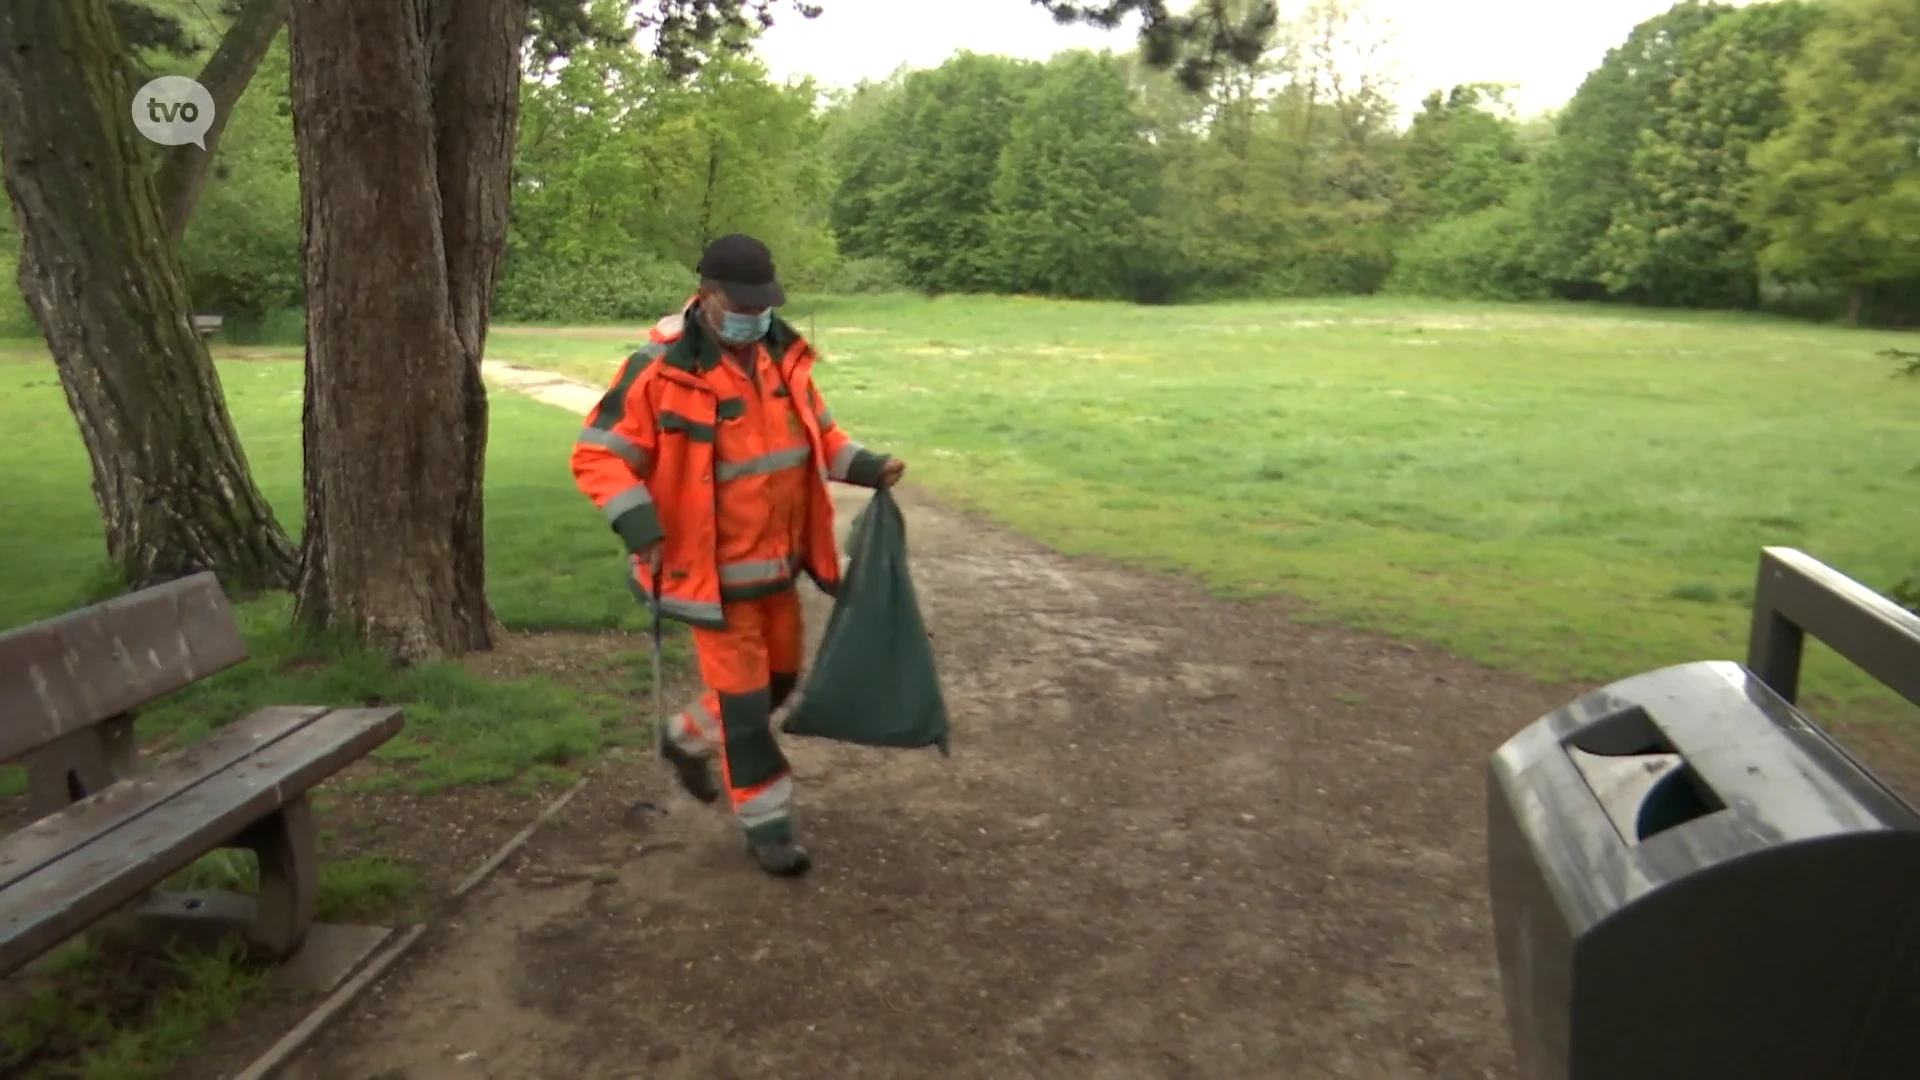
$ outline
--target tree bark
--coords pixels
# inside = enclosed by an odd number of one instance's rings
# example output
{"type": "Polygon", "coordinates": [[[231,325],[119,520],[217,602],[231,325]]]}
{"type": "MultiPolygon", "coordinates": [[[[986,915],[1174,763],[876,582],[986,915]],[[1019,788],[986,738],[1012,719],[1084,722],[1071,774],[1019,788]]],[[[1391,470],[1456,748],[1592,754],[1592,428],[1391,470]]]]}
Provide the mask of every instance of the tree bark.
{"type": "Polygon", "coordinates": [[[204,137],[206,151],[194,146],[171,147],[158,177],[159,202],[173,242],[180,242],[203,187],[209,165],[233,109],[245,91],[286,19],[287,0],[247,0],[196,80],[206,87],[215,104],[215,117],[204,137]]]}
{"type": "Polygon", "coordinates": [[[475,5],[457,0],[437,0],[443,12],[460,11],[459,18],[446,19],[433,75],[443,238],[454,327],[462,349],[467,464],[471,474],[457,509],[454,539],[457,606],[474,622],[469,648],[490,649],[497,627],[485,592],[484,471],[489,419],[487,394],[481,371],[490,316],[505,253],[518,126],[524,42],[529,15],[527,0],[501,0],[475,5]]]}
{"type": "Polygon", "coordinates": [[[1863,306],[1863,290],[1857,286],[1850,289],[1846,314],[1846,324],[1851,327],[1858,327],[1863,306]]]}
{"type": "Polygon", "coordinates": [[[343,629],[406,662],[491,647],[495,629],[485,590],[483,477],[488,411],[479,367],[505,239],[526,0],[293,0],[289,16],[295,136],[301,175],[308,319],[305,474],[307,479],[306,528],[297,608],[306,623],[343,629]]]}
{"type": "Polygon", "coordinates": [[[94,494],[103,519],[109,555],[135,587],[210,568],[235,592],[291,585],[295,552],[251,478],[210,358],[189,317],[185,281],[160,212],[148,148],[131,123],[132,87],[121,59],[125,53],[102,0],[20,0],[0,7],[0,158],[22,240],[19,285],[45,336],[92,463],[94,494]]]}

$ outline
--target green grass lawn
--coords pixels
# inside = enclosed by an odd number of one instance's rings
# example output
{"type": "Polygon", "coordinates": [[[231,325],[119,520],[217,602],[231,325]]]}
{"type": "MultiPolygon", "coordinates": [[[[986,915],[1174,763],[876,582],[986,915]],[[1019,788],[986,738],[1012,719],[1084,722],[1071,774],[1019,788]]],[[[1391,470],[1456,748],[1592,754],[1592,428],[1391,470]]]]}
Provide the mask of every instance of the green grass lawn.
{"type": "MultiPolygon", "coordinates": [[[[617,626],[634,614],[634,600],[621,584],[617,545],[595,509],[575,491],[567,462],[579,418],[508,393],[494,397],[488,466],[490,593],[501,618],[514,627],[595,629],[617,626]]],[[[0,426],[10,437],[0,441],[0,477],[4,477],[8,528],[0,533],[0,629],[76,607],[111,588],[87,460],[52,367],[39,349],[0,342],[0,426]]],[[[299,525],[302,372],[298,363],[222,362],[222,384],[256,479],[284,526],[297,535],[299,525]]],[[[247,350],[246,354],[299,357],[298,350],[247,350]]]]}
{"type": "MultiPolygon", "coordinates": [[[[1475,659],[1552,680],[1603,680],[1683,660],[1742,657],[1758,547],[1795,545],[1883,591],[1920,568],[1920,379],[1898,379],[1878,352],[1904,338],[1765,318],[1556,305],[1496,306],[1365,299],[1153,308],[1016,299],[900,298],[801,302],[793,317],[822,347],[819,380],[839,419],[862,440],[911,458],[914,480],[1062,549],[1196,574],[1227,595],[1294,595],[1322,617],[1443,645],[1475,659]]],[[[496,335],[493,354],[603,382],[636,331],[611,327],[601,339],[524,332],[496,335]]],[[[1892,700],[1823,650],[1811,650],[1807,689],[1863,717],[1892,700]]]]}
{"type": "MultiPolygon", "coordinates": [[[[174,697],[142,717],[141,735],[189,741],[259,705],[294,702],[335,703],[377,697],[406,706],[407,730],[376,753],[385,760],[410,763],[404,776],[422,791],[463,783],[564,778],[554,767],[578,762],[599,746],[604,729],[618,720],[618,702],[584,701],[567,688],[538,680],[501,686],[476,677],[452,662],[402,669],[340,643],[310,639],[289,630],[289,599],[276,595],[239,606],[252,660],[174,697]]],[[[490,592],[501,620],[515,629],[594,629],[640,625],[636,605],[622,584],[623,564],[599,514],[574,489],[566,459],[579,419],[517,396],[503,395],[494,404],[488,469],[490,592]]],[[[50,365],[45,360],[0,362],[0,427],[13,436],[0,442],[0,476],[6,476],[9,528],[0,534],[0,629],[73,609],[119,591],[105,560],[85,455],[50,365]]],[[[298,528],[302,372],[298,363],[234,362],[220,368],[227,398],[259,485],[285,525],[298,528]]],[[[646,666],[634,658],[635,679],[646,666]]]]}

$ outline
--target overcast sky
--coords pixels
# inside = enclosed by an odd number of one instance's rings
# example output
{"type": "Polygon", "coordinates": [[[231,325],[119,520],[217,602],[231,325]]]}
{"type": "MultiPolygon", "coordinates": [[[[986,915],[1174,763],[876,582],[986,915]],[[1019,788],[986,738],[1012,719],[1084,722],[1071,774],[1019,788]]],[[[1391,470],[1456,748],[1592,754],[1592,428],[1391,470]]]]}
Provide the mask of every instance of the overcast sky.
{"type": "MultiPolygon", "coordinates": [[[[1367,9],[1390,24],[1395,34],[1388,51],[1396,66],[1402,107],[1411,111],[1429,90],[1469,81],[1516,82],[1515,103],[1524,115],[1565,103],[1589,71],[1638,23],[1673,6],[1669,0],[1372,0],[1367,9]]],[[[761,42],[761,54],[777,79],[808,74],[827,86],[849,86],[864,78],[881,79],[900,66],[935,67],[958,49],[1042,59],[1059,50],[1077,47],[1131,49],[1135,32],[1131,26],[1110,33],[1082,26],[1061,27],[1029,0],[817,0],[825,13],[809,22],[786,10],[761,42]]],[[[1303,0],[1282,0],[1282,14],[1300,11],[1303,0]]]]}

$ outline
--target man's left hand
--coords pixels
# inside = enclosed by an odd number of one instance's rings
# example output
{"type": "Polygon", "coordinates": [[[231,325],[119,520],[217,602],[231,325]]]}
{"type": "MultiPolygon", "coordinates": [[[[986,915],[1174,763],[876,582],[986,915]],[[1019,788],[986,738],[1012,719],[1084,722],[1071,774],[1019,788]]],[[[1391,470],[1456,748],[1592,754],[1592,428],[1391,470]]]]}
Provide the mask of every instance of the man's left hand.
{"type": "Polygon", "coordinates": [[[899,481],[906,469],[906,463],[896,458],[889,458],[882,466],[879,475],[879,487],[883,489],[889,488],[899,481]]]}

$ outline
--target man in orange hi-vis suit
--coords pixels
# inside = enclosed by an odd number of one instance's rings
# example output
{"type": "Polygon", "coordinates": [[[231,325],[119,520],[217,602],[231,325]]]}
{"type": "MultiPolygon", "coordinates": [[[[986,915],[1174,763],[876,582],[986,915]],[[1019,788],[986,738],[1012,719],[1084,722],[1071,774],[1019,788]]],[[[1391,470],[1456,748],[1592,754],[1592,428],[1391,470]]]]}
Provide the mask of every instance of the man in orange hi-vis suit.
{"type": "Polygon", "coordinates": [[[570,460],[577,484],[605,514],[632,559],[632,584],[641,599],[691,626],[705,692],[677,716],[659,718],[661,753],[691,796],[717,802],[724,785],[754,858],[769,874],[798,875],[809,869],[810,857],[796,839],[790,817],[792,774],[771,730],[770,716],[797,686],[803,650],[801,605],[794,583],[802,570],[830,595],[839,584],[840,566],[827,479],[876,488],[897,482],[905,463],[867,450],[838,428],[812,380],[813,349],[790,325],[772,314],[786,300],[767,247],[749,236],[731,235],[712,242],[701,259],[699,293],[651,331],[649,344],[627,360],[609,391],[589,416],[570,460]],[[718,759],[722,783],[716,784],[709,763],[718,759]]]}

